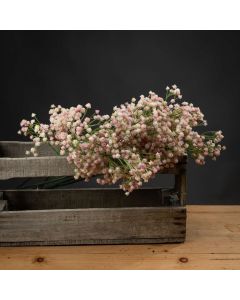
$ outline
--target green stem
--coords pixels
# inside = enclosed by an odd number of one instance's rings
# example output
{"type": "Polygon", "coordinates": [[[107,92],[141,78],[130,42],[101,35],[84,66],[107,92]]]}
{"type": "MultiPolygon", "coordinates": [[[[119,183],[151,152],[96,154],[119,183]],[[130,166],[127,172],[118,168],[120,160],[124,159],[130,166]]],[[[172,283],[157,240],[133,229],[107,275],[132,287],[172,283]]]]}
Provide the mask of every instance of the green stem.
{"type": "MultiPolygon", "coordinates": [[[[46,184],[46,181],[45,179],[44,181],[43,181],[39,183],[34,184],[32,185],[24,186],[23,189],[27,189],[35,187],[38,188],[38,187],[46,184]]],[[[64,179],[65,178],[67,177],[65,176],[61,176],[63,177],[54,177],[54,179],[49,180],[47,183],[50,183],[59,181],[64,179]]]]}
{"type": "Polygon", "coordinates": [[[61,187],[63,186],[72,184],[83,180],[81,179],[77,180],[73,178],[69,178],[65,180],[63,180],[63,181],[59,183],[60,182],[51,185],[47,185],[42,187],[42,189],[52,189],[57,187],[61,187]]]}
{"type": "Polygon", "coordinates": [[[48,144],[54,151],[59,157],[60,153],[55,147],[54,147],[49,143],[48,144]]]}

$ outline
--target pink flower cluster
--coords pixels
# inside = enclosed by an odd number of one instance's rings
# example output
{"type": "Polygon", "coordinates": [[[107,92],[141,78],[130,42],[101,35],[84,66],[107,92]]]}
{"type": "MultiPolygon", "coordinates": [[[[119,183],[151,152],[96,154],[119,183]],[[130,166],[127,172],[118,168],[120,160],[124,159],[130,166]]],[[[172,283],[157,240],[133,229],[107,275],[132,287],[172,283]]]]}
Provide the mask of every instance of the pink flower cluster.
{"type": "Polygon", "coordinates": [[[211,131],[200,134],[192,129],[195,127],[208,125],[207,124],[201,111],[191,103],[181,102],[182,97],[180,89],[175,84],[171,88],[166,87],[166,97],[162,98],[150,91],[148,97],[141,96],[138,102],[134,97],[130,103],[123,104],[119,107],[114,107],[111,115],[100,115],[98,110],[91,114],[91,107],[90,103],[67,109],[60,106],[51,105],[50,114],[50,124],[41,124],[34,113],[32,121],[22,120],[20,134],[27,136],[34,142],[35,147],[31,148],[26,154],[38,155],[37,148],[43,143],[49,143],[59,155],[66,155],[68,161],[74,165],[74,177],[88,180],[92,177],[98,175],[97,182],[101,184],[112,184],[120,181],[120,187],[128,194],[141,186],[143,182],[147,182],[159,172],[168,168],[172,168],[186,155],[193,158],[197,164],[203,165],[207,156],[215,160],[226,147],[219,144],[223,138],[222,131],[211,131]]]}

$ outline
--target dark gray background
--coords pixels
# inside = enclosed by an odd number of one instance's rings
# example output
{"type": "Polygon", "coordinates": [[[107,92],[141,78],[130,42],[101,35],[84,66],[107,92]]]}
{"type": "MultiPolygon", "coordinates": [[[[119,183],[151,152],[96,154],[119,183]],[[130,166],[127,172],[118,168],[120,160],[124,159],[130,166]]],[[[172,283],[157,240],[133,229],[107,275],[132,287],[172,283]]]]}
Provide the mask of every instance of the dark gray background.
{"type": "Polygon", "coordinates": [[[190,161],[188,169],[188,183],[189,193],[188,202],[194,204],[240,204],[239,178],[240,162],[239,158],[240,152],[239,138],[240,78],[240,36],[238,31],[57,31],[53,32],[49,31],[1,31],[0,35],[1,47],[1,65],[2,79],[1,89],[0,140],[14,140],[19,139],[17,133],[19,121],[24,117],[29,119],[31,112],[36,112],[42,121],[47,122],[49,106],[53,103],[65,106],[72,106],[90,101],[94,107],[99,108],[105,113],[110,113],[113,106],[152,90],[159,94],[164,93],[165,86],[175,83],[181,88],[186,101],[191,101],[204,112],[209,124],[209,129],[217,130],[222,129],[225,136],[224,142],[228,149],[216,162],[208,161],[207,166],[199,167],[190,161]]]}

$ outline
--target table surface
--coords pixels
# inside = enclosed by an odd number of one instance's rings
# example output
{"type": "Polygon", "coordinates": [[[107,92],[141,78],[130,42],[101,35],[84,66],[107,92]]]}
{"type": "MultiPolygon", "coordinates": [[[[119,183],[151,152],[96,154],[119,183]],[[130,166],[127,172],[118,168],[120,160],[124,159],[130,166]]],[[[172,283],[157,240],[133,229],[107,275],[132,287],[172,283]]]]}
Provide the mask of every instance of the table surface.
{"type": "Polygon", "coordinates": [[[186,243],[176,244],[122,245],[78,246],[26,247],[4,247],[0,248],[0,270],[17,269],[90,269],[240,269],[240,206],[205,206],[188,206],[187,227],[186,243]]]}

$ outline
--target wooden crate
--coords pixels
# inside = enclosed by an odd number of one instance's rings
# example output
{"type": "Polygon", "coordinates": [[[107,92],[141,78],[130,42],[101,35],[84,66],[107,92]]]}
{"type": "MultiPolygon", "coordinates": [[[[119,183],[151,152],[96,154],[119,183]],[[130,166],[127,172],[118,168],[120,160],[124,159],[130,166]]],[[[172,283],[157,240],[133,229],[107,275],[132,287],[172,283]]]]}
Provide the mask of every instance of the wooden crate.
{"type": "MultiPolygon", "coordinates": [[[[169,169],[166,173],[171,173],[175,175],[175,186],[171,189],[159,189],[151,188],[136,190],[127,198],[120,189],[77,189],[71,190],[67,189],[45,190],[6,190],[0,192],[0,246],[52,245],[101,244],[165,243],[184,242],[186,232],[186,210],[185,206],[186,190],[186,161],[184,160],[173,169],[169,169]]],[[[57,157],[47,145],[40,148],[40,157],[25,157],[25,151],[31,147],[31,143],[13,142],[0,142],[0,180],[21,177],[66,176],[72,175],[72,166],[68,164],[65,157],[57,157]]]]}

